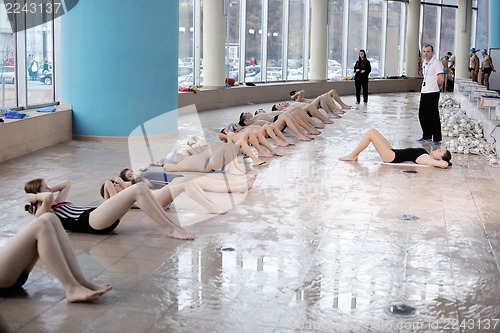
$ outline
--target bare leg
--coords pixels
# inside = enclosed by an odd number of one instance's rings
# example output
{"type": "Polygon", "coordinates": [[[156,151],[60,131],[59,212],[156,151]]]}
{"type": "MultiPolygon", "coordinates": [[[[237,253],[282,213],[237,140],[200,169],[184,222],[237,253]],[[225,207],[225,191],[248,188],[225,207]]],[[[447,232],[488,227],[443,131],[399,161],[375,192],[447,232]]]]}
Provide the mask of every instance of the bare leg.
{"type": "Polygon", "coordinates": [[[271,154],[277,156],[282,156],[284,155],[280,153],[274,149],[264,135],[259,132],[259,130],[254,131],[254,132],[260,144],[261,144],[268,149],[271,154]]]}
{"type": "Polygon", "coordinates": [[[341,117],[340,115],[346,112],[344,112],[344,111],[337,107],[337,106],[330,96],[326,94],[319,96],[321,103],[321,107],[326,111],[334,115],[334,117],[341,117]]]}
{"type": "Polygon", "coordinates": [[[250,148],[248,144],[245,140],[241,139],[236,142],[240,147],[240,151],[244,154],[251,158],[254,163],[259,165],[263,165],[267,163],[266,162],[259,159],[253,152],[250,148]]]}
{"type": "Polygon", "coordinates": [[[221,207],[217,205],[207,198],[206,194],[201,188],[201,187],[194,182],[188,182],[185,189],[187,194],[193,199],[197,202],[201,204],[210,212],[216,214],[223,214],[227,211],[221,207]]]}
{"type": "Polygon", "coordinates": [[[371,142],[377,151],[384,162],[390,162],[394,159],[395,155],[390,144],[384,136],[379,132],[371,127],[367,132],[362,139],[356,148],[349,154],[338,159],[345,161],[357,161],[359,153],[366,149],[371,142]]]}
{"type": "Polygon", "coordinates": [[[105,201],[90,214],[89,219],[89,224],[96,229],[103,229],[111,225],[118,219],[122,218],[132,205],[136,202],[143,212],[160,225],[166,228],[168,237],[183,239],[194,239],[194,236],[171,221],[160,204],[153,195],[144,183],[137,183],[122,191],[105,201]]]}
{"type": "Polygon", "coordinates": [[[299,117],[300,117],[300,119],[307,123],[311,126],[315,128],[320,128],[320,129],[325,127],[325,125],[320,122],[317,121],[309,116],[303,106],[299,108],[294,108],[293,113],[299,117]]]}
{"type": "Polygon", "coordinates": [[[322,114],[318,109],[318,108],[311,104],[309,104],[303,107],[306,112],[308,112],[314,117],[320,120],[322,123],[326,124],[330,124],[334,123],[327,117],[322,114]]]}
{"type": "MultiPolygon", "coordinates": [[[[290,141],[287,137],[286,138],[283,134],[275,125],[276,124],[271,124],[267,127],[269,135],[274,138],[275,137],[279,137],[278,138],[284,142],[285,146],[292,145],[294,145],[294,142],[290,141]],[[274,136],[274,137],[272,136],[271,133],[275,135],[274,136]]],[[[276,142],[276,138],[275,139],[276,142]]]]}
{"type": "Polygon", "coordinates": [[[483,74],[483,85],[487,88],[485,89],[489,89],[489,80],[490,74],[483,74]]]}
{"type": "Polygon", "coordinates": [[[333,89],[328,92],[328,93],[333,99],[334,100],[341,105],[342,108],[347,109],[351,108],[352,107],[344,103],[338,94],[335,89],[333,89]]]}
{"type": "Polygon", "coordinates": [[[55,214],[49,213],[41,216],[19,231],[2,249],[0,253],[0,266],[10,268],[0,270],[0,287],[8,287],[12,285],[23,271],[29,272],[39,256],[51,272],[56,276],[63,286],[66,292],[67,302],[93,301],[111,289],[111,285],[99,286],[89,282],[83,277],[67,236],[55,214]]]}
{"type": "Polygon", "coordinates": [[[283,114],[279,116],[277,120],[274,124],[279,128],[277,129],[282,129],[285,125],[292,130],[299,140],[304,141],[309,141],[313,138],[303,133],[298,127],[295,122],[290,115],[284,114],[283,114]]]}
{"type": "Polygon", "coordinates": [[[317,135],[319,135],[321,132],[316,129],[305,121],[298,115],[296,111],[289,110],[291,111],[288,111],[290,115],[294,120],[297,124],[306,130],[308,134],[317,135]]]}
{"type": "Polygon", "coordinates": [[[237,164],[237,157],[241,146],[231,143],[225,143],[215,150],[209,160],[208,167],[213,170],[222,170],[225,166],[229,173],[238,174],[244,174],[247,172],[237,164]]]}
{"type": "Polygon", "coordinates": [[[252,188],[255,181],[257,175],[252,176],[241,181],[232,179],[235,177],[228,177],[227,181],[228,182],[216,179],[211,179],[205,176],[193,180],[196,184],[200,186],[204,191],[220,193],[244,193],[248,191],[252,188]]]}
{"type": "Polygon", "coordinates": [[[247,134],[248,142],[257,150],[259,157],[263,156],[265,157],[269,157],[272,155],[267,154],[262,148],[256,135],[253,131],[249,131],[247,134]]]}

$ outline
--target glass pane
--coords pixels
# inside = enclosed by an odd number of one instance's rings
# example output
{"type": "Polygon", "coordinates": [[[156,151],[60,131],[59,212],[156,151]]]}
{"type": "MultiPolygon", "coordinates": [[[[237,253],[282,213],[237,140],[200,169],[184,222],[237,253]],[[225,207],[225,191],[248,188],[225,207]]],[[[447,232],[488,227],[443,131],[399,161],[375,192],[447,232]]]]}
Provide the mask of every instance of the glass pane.
{"type": "Polygon", "coordinates": [[[53,28],[52,21],[32,28],[26,31],[26,54],[27,76],[27,91],[28,105],[33,105],[45,103],[49,103],[54,101],[53,86],[53,61],[54,57],[53,50],[53,28]]]}
{"type": "Polygon", "coordinates": [[[477,19],[478,25],[477,23],[476,37],[475,42],[476,40],[475,46],[473,45],[476,49],[481,49],[488,48],[489,32],[489,12],[488,14],[489,8],[489,0],[478,0],[477,19]]]}
{"type": "Polygon", "coordinates": [[[329,43],[328,50],[328,79],[342,79],[342,64],[343,42],[342,44],[343,36],[344,12],[343,1],[330,1],[330,6],[329,15],[330,13],[328,32],[328,39],[329,43]]]}
{"type": "MultiPolygon", "coordinates": [[[[383,6],[381,1],[375,0],[370,0],[369,4],[368,15],[368,36],[367,47],[366,54],[367,52],[367,57],[371,64],[372,70],[369,77],[380,77],[380,68],[379,64],[381,57],[382,33],[382,20],[383,6]]],[[[392,52],[396,53],[394,49],[392,52]]]]}
{"type": "Polygon", "coordinates": [[[255,81],[258,74],[260,74],[261,59],[262,23],[262,1],[247,1],[246,24],[246,34],[245,77],[245,82],[255,81]]]}
{"type": "Polygon", "coordinates": [[[304,80],[303,74],[304,52],[305,47],[304,42],[304,14],[306,9],[305,7],[304,0],[290,0],[289,7],[288,41],[288,48],[287,52],[288,56],[288,65],[287,80],[304,80]]]}
{"type": "Polygon", "coordinates": [[[282,34],[283,0],[269,0],[268,19],[267,53],[267,68],[266,81],[279,81],[283,80],[281,61],[283,51],[282,34]]]}
{"type": "Polygon", "coordinates": [[[454,53],[455,24],[457,8],[444,7],[442,8],[441,29],[440,47],[439,54],[440,58],[444,56],[449,52],[454,53]]]}
{"type": "Polygon", "coordinates": [[[423,19],[422,38],[421,47],[425,46],[425,45],[429,44],[436,47],[437,35],[436,37],[437,17],[437,6],[427,5],[423,5],[423,19]]]}
{"type": "Polygon", "coordinates": [[[227,43],[226,48],[226,77],[230,77],[235,79],[235,82],[239,82],[240,58],[239,60],[240,48],[240,34],[239,36],[240,28],[240,0],[232,0],[228,2],[227,13],[227,18],[228,22],[226,39],[227,43]]]}
{"type": "Polygon", "coordinates": [[[404,4],[393,1],[389,1],[388,4],[386,42],[385,71],[385,76],[398,76],[403,73],[399,73],[401,54],[404,50],[404,46],[400,45],[401,26],[404,22],[401,22],[401,16],[404,4]]]}
{"type": "Polygon", "coordinates": [[[184,87],[194,85],[194,77],[193,72],[194,64],[193,41],[194,32],[193,15],[193,6],[194,2],[191,0],[179,0],[179,44],[178,67],[178,85],[184,87]]]}
{"type": "Polygon", "coordinates": [[[14,38],[5,8],[1,2],[0,5],[0,108],[8,108],[17,106],[15,78],[15,61],[14,38]]]}
{"type": "Polygon", "coordinates": [[[348,43],[347,62],[346,66],[347,70],[347,76],[352,76],[353,72],[353,68],[355,63],[359,56],[359,50],[363,48],[363,4],[364,0],[351,0],[349,10],[349,36],[348,43]]]}

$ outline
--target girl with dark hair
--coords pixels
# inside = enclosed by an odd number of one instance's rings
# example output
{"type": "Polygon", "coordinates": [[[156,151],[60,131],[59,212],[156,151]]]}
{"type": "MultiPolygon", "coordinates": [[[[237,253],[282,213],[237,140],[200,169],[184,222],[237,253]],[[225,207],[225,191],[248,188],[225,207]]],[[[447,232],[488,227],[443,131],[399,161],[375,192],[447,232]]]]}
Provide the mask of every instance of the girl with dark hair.
{"type": "Polygon", "coordinates": [[[451,161],[451,153],[445,149],[436,149],[429,153],[423,148],[394,149],[383,135],[375,129],[371,128],[366,133],[356,148],[349,154],[339,158],[342,161],[357,161],[358,155],[372,143],[383,161],[387,163],[401,163],[406,161],[410,161],[421,165],[425,165],[443,168],[447,168],[452,165],[451,161]]]}
{"type": "Polygon", "coordinates": [[[359,104],[360,102],[360,96],[361,88],[363,88],[363,100],[365,104],[368,102],[368,81],[369,75],[371,71],[371,65],[366,56],[365,50],[361,49],[359,52],[359,57],[355,64],[354,68],[355,76],[354,81],[355,79],[356,95],[356,103],[359,104]]]}

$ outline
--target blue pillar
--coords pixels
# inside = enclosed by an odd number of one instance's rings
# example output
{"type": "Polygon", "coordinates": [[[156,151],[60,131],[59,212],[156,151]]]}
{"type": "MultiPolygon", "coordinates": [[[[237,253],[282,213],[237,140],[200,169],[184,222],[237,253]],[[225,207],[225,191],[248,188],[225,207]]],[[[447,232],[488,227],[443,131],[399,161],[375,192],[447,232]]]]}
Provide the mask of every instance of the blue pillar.
{"type": "Polygon", "coordinates": [[[148,135],[160,135],[177,131],[177,117],[178,95],[177,86],[178,32],[179,10],[177,1],[155,0],[144,1],[126,0],[86,0],[80,2],[75,8],[62,17],[61,40],[61,103],[73,104],[73,134],[78,137],[126,137],[137,127],[157,116],[167,114],[148,128],[148,135]]]}
{"type": "MultiPolygon", "coordinates": [[[[490,8],[489,9],[489,48],[500,48],[500,20],[498,19],[500,15],[500,1],[494,1],[490,0],[489,3],[490,8]]],[[[498,60],[495,63],[495,59],[493,59],[495,65],[498,60]]]]}

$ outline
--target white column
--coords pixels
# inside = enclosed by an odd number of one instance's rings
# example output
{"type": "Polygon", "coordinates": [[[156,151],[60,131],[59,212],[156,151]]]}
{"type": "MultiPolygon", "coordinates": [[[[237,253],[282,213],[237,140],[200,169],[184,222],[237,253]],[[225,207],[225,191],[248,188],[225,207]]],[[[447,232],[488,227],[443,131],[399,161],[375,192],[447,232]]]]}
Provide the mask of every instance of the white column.
{"type": "Polygon", "coordinates": [[[327,70],[327,47],[328,43],[327,38],[327,24],[328,0],[311,0],[311,31],[310,64],[310,68],[309,79],[316,81],[324,81],[327,77],[326,68],[327,70]]]}
{"type": "Polygon", "coordinates": [[[225,87],[225,62],[226,18],[224,15],[224,0],[204,0],[203,3],[203,87],[225,87]]]}
{"type": "Polygon", "coordinates": [[[405,66],[405,75],[408,77],[417,77],[418,73],[418,64],[419,42],[419,28],[420,16],[421,0],[411,0],[408,4],[408,18],[406,32],[406,44],[405,57],[406,61],[405,66]]]}
{"type": "Polygon", "coordinates": [[[472,0],[458,0],[458,7],[456,24],[455,35],[455,75],[458,78],[468,78],[469,54],[471,46],[471,30],[472,8],[472,0]]]}

